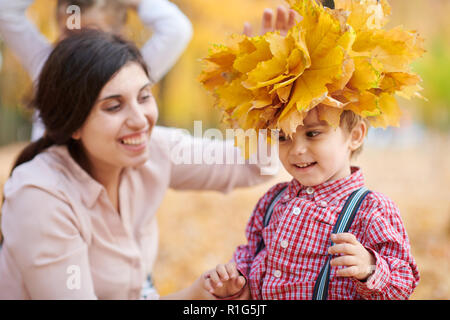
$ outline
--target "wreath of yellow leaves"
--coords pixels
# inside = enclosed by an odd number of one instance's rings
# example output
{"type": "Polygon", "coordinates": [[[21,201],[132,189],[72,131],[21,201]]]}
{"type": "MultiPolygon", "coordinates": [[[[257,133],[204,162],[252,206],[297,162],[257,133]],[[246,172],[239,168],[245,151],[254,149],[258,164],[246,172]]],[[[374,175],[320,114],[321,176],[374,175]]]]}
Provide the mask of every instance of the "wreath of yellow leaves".
{"type": "Polygon", "coordinates": [[[216,104],[224,113],[223,121],[230,126],[245,129],[279,129],[288,135],[295,133],[297,126],[302,124],[306,113],[317,106],[320,118],[336,128],[339,124],[340,116],[344,110],[349,110],[369,120],[373,127],[398,126],[401,113],[394,94],[409,98],[419,96],[421,78],[410,70],[411,63],[424,54],[423,40],[416,31],[406,31],[400,26],[387,31],[383,29],[391,12],[388,0],[335,0],[335,9],[326,8],[313,0],[287,0],[290,7],[298,12],[302,18],[284,37],[278,32],[270,32],[260,36],[250,37],[239,34],[232,35],[226,45],[215,45],[210,49],[209,56],[203,59],[204,66],[199,79],[206,89],[212,92],[216,98],[216,104]]]}

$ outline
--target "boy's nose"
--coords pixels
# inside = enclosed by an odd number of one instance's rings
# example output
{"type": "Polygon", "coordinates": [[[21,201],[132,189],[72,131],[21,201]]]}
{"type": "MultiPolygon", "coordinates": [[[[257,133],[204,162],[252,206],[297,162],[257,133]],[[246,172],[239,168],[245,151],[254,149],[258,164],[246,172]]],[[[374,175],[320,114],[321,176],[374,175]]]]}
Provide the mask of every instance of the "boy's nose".
{"type": "Polygon", "coordinates": [[[292,155],[303,154],[307,151],[306,143],[300,139],[294,139],[294,142],[291,147],[290,152],[292,155]]]}

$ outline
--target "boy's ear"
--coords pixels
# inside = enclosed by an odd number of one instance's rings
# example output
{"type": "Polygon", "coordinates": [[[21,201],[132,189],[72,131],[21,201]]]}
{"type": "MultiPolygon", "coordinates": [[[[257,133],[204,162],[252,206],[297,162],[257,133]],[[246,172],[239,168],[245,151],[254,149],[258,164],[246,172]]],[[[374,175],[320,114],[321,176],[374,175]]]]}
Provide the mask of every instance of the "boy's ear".
{"type": "Polygon", "coordinates": [[[367,124],[363,121],[359,121],[359,122],[352,130],[350,134],[350,147],[351,151],[354,151],[361,147],[364,141],[368,129],[367,124]]]}

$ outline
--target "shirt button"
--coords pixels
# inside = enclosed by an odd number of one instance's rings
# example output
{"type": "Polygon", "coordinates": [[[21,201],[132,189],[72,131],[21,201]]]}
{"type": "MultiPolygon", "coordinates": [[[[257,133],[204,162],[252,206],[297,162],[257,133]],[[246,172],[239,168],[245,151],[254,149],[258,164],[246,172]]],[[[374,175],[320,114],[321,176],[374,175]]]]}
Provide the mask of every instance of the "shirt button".
{"type": "Polygon", "coordinates": [[[274,276],[277,278],[281,277],[281,273],[282,274],[280,270],[275,270],[274,272],[274,276]]]}
{"type": "Polygon", "coordinates": [[[289,198],[289,195],[285,195],[284,198],[286,200],[290,199],[289,198]]]}
{"type": "Polygon", "coordinates": [[[284,240],[282,242],[281,240],[280,246],[283,248],[287,248],[289,243],[287,242],[289,241],[284,240]]]}
{"type": "Polygon", "coordinates": [[[306,193],[310,195],[314,193],[314,189],[311,187],[307,187],[306,189],[306,193]]]}
{"type": "Polygon", "coordinates": [[[328,206],[327,205],[327,202],[323,200],[319,202],[319,206],[324,207],[328,206]]]}
{"type": "Polygon", "coordinates": [[[301,211],[300,208],[296,207],[293,209],[293,214],[295,215],[299,215],[301,211]]]}

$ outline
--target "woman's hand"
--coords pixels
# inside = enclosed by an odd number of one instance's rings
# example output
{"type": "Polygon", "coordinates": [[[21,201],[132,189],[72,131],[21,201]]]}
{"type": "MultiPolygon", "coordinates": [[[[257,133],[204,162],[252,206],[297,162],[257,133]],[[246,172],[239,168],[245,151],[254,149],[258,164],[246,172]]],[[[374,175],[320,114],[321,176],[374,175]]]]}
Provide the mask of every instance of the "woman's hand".
{"type": "MultiPolygon", "coordinates": [[[[273,12],[270,8],[266,8],[263,13],[260,35],[277,30],[279,30],[282,35],[286,35],[289,29],[295,25],[297,21],[301,19],[297,12],[291,9],[287,10],[284,6],[279,6],[277,9],[275,21],[273,21],[273,12]]],[[[252,36],[252,25],[247,21],[244,25],[244,29],[243,33],[248,36],[252,36]]]]}

